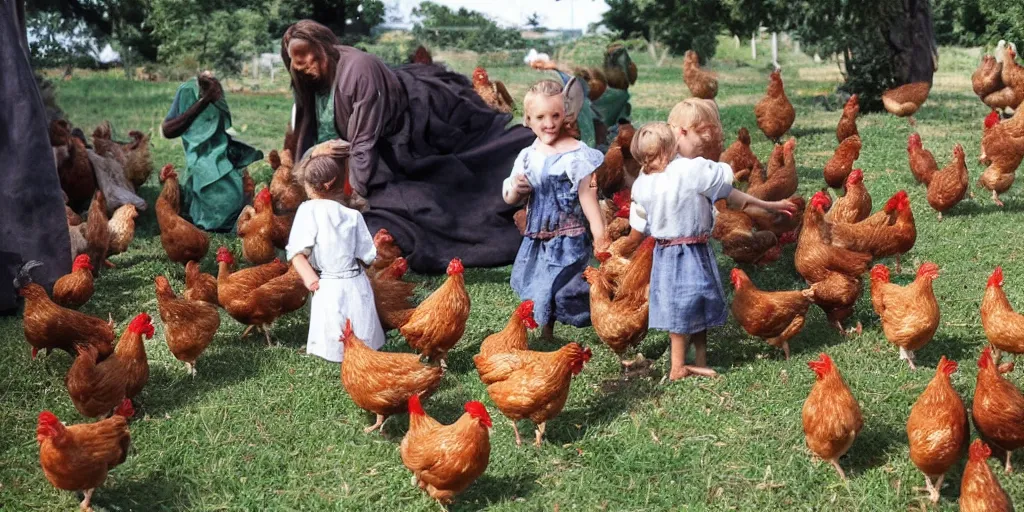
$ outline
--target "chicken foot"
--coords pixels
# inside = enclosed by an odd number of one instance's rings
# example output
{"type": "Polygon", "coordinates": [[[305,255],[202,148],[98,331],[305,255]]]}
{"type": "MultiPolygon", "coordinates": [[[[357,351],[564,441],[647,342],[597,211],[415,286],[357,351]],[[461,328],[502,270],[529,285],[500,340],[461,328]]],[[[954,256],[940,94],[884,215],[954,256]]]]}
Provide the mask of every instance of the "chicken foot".
{"type": "Polygon", "coordinates": [[[546,423],[547,422],[543,422],[538,425],[535,431],[535,441],[534,446],[539,447],[541,446],[541,442],[545,431],[546,423]]]}
{"type": "Polygon", "coordinates": [[[916,367],[914,363],[914,352],[906,349],[900,346],[900,360],[907,360],[909,364],[911,370],[916,370],[916,367]]]}
{"type": "Polygon", "coordinates": [[[998,194],[994,189],[992,192],[992,196],[993,202],[998,206],[1003,208],[1004,204],[999,198],[998,194]]]}
{"type": "Polygon", "coordinates": [[[191,376],[194,379],[197,374],[195,363],[190,363],[186,362],[185,365],[188,372],[191,376]]]}
{"type": "Polygon", "coordinates": [[[364,429],[364,433],[368,434],[376,430],[380,429],[380,431],[383,435],[383,425],[387,417],[378,413],[376,416],[376,423],[364,429]]]}
{"type": "Polygon", "coordinates": [[[92,509],[90,505],[92,496],[94,492],[94,489],[89,489],[84,491],[84,498],[80,505],[80,509],[84,512],[92,512],[92,509]]]}
{"type": "Polygon", "coordinates": [[[932,503],[938,503],[940,499],[940,495],[942,483],[944,479],[944,475],[939,475],[935,483],[933,484],[930,476],[926,474],[925,476],[926,484],[926,489],[929,493],[929,497],[932,503]]]}

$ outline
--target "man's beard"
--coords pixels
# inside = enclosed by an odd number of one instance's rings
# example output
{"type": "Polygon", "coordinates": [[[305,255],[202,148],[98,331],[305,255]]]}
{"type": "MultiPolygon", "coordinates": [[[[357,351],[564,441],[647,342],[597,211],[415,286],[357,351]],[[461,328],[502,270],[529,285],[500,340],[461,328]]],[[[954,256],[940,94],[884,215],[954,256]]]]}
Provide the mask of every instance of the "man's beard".
{"type": "Polygon", "coordinates": [[[327,92],[331,86],[331,82],[322,74],[319,76],[315,77],[309,74],[302,72],[297,73],[299,80],[303,82],[312,90],[319,93],[327,92]]]}

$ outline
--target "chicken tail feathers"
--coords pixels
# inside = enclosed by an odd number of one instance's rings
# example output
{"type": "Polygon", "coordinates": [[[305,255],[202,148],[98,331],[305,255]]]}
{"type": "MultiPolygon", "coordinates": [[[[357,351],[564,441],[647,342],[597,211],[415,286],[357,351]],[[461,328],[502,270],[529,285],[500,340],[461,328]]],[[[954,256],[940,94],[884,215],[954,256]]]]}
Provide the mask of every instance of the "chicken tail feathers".
{"type": "Polygon", "coordinates": [[[20,289],[33,282],[30,271],[35,268],[43,266],[43,262],[36,260],[31,260],[23,265],[19,270],[17,276],[14,281],[14,285],[15,289],[20,289]]]}

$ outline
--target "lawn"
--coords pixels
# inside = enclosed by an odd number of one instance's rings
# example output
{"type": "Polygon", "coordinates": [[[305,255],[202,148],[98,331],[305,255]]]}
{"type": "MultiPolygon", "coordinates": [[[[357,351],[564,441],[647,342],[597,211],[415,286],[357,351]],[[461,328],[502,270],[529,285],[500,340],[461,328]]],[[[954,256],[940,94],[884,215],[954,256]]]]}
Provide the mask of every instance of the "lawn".
{"type": "MultiPolygon", "coordinates": [[[[574,381],[565,411],[549,423],[543,447],[515,446],[510,425],[491,404],[470,360],[484,336],[502,327],[519,300],[508,286],[510,268],[468,270],[465,275],[473,307],[464,338],[453,351],[441,390],[425,403],[426,411],[445,423],[455,420],[468,400],[483,400],[493,415],[491,467],[460,498],[452,510],[881,510],[924,509],[923,477],[909,460],[905,424],[910,407],[932,377],[941,354],[962,362],[952,381],[968,405],[973,394],[977,358],[985,341],[978,309],[988,275],[996,265],[1003,265],[1010,302],[1024,309],[1024,255],[1013,241],[1024,235],[1024,199],[1016,189],[1005,195],[1006,208],[996,208],[975,183],[982,120],[988,111],[972,93],[969,78],[979,51],[943,49],[932,95],[917,116],[919,133],[942,167],[949,160],[953,143],[964,144],[974,193],[938,223],[906,166],[907,121],[884,114],[865,114],[858,122],[864,146],[859,162],[876,207],[900,188],[910,193],[919,233],[897,282],[909,282],[918,263],[933,260],[943,271],[934,288],[944,316],[934,340],[918,353],[919,371],[911,371],[884,337],[866,291],[852,320],[864,322],[864,333],[844,340],[828,327],[820,310],[814,308],[803,331],[792,341],[793,359],[745,334],[733,321],[710,333],[710,361],[723,378],[658,384],[667,361],[667,335],[652,332],[640,347],[649,358],[658,358],[658,372],[649,378],[621,381],[617,361],[589,329],[558,328],[557,337],[594,346],[594,358],[574,381]],[[866,426],[841,464],[852,479],[844,484],[828,464],[812,459],[804,444],[799,411],[815,377],[805,363],[824,351],[832,356],[862,406],[866,426]]],[[[112,258],[118,268],[104,273],[85,312],[103,317],[112,313],[120,332],[134,315],[145,310],[156,318],[157,335],[146,343],[152,376],[139,398],[131,454],[95,494],[93,504],[102,510],[437,510],[437,505],[412,485],[397,451],[408,417],[398,415],[387,422],[384,436],[362,434],[372,417],[355,406],[341,387],[338,366],[299,354],[305,342],[307,312],[298,312],[281,319],[273,332],[281,347],[267,348],[260,337],[239,339],[243,327],[223,313],[220,332],[198,363],[198,378],[192,379],[165,346],[153,290],[153,277],[163,274],[180,290],[184,269],[168,261],[160,245],[152,207],[139,218],[136,239],[128,253],[112,258]]],[[[86,421],[72,407],[62,380],[72,360],[63,352],[31,361],[18,318],[2,318],[0,336],[8,345],[0,353],[0,508],[7,510],[73,510],[79,498],[51,487],[40,470],[34,432],[38,412],[47,408],[68,424],[86,421]]],[[[155,133],[171,102],[176,84],[126,81],[119,73],[79,73],[59,86],[61,104],[74,124],[89,127],[109,118],[120,135],[134,128],[155,133]]],[[[782,52],[783,78],[798,115],[793,130],[802,194],[822,188],[821,170],[836,145],[834,130],[840,110],[826,110],[816,96],[831,92],[838,78],[835,66],[782,52]]],[[[728,144],[740,126],[750,127],[756,153],[764,160],[771,147],[754,123],[753,105],[763,93],[769,65],[765,56],[752,63],[747,47],[735,48],[726,40],[711,67],[721,74],[719,98],[728,144]]],[[[275,84],[230,81],[227,96],[240,137],[266,151],[280,146],[291,103],[280,76],[275,84]]],[[[644,55],[637,55],[640,78],[633,91],[634,123],[665,119],[673,103],[687,96],[677,58],[656,69],[644,55]]],[[[762,289],[796,289],[805,285],[792,266],[792,245],[777,264],[747,272],[762,289]]],[[[538,74],[525,68],[493,68],[491,78],[504,80],[518,99],[538,74]]],[[[154,163],[184,165],[180,143],[153,137],[154,163]]],[[[938,510],[955,510],[962,464],[949,473],[938,510]]],[[[1024,475],[998,472],[1010,496],[1024,496],[1024,475]]],[[[472,57],[444,55],[453,66],[467,74],[476,63],[472,57]]],[[[418,277],[423,296],[440,284],[439,277],[418,277]]],[[[154,176],[142,191],[151,205],[160,187],[154,176]]],[[[216,234],[211,245],[227,244],[239,254],[240,241],[216,234]]],[[[269,181],[270,168],[263,162],[253,167],[256,180],[269,181]]],[[[392,334],[385,350],[408,350],[402,339],[392,334]]],[[[202,264],[206,272],[216,271],[212,250],[202,264]]],[[[726,276],[733,262],[720,255],[720,272],[726,276]]],[[[542,351],[557,346],[531,341],[542,351]]],[[[1018,371],[1010,379],[1023,384],[1018,371]]]]}

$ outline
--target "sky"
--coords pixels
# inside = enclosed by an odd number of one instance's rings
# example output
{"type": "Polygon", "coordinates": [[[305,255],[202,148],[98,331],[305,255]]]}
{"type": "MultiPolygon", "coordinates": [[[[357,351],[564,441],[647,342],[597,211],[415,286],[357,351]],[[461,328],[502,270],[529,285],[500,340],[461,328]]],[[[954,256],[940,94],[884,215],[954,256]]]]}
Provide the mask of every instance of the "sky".
{"type": "MultiPolygon", "coordinates": [[[[501,25],[524,25],[528,17],[535,12],[540,13],[542,25],[548,28],[559,29],[578,29],[585,30],[589,24],[600,21],[601,16],[608,8],[603,0],[432,0],[435,2],[456,9],[463,7],[467,9],[482,12],[501,25]]],[[[384,0],[385,5],[393,5],[397,3],[403,16],[408,20],[410,11],[422,1],[420,0],[384,0]]]]}

